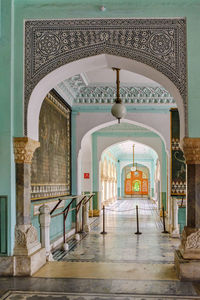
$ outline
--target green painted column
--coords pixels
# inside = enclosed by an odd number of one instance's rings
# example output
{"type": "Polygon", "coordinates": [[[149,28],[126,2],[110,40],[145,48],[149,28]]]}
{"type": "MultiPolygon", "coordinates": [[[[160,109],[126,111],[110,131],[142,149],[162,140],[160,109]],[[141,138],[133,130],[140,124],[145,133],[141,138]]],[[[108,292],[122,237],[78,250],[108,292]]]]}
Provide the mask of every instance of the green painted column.
{"type": "Polygon", "coordinates": [[[6,205],[4,209],[6,220],[6,233],[5,231],[5,227],[0,226],[0,236],[4,235],[6,244],[3,253],[0,252],[0,255],[13,255],[14,239],[14,233],[16,217],[15,188],[15,169],[13,153],[13,102],[14,98],[13,89],[13,54],[14,50],[13,37],[13,25],[12,21],[13,13],[13,1],[2,0],[0,3],[0,79],[1,102],[0,117],[0,196],[5,197],[6,205]]]}
{"type": "Polygon", "coordinates": [[[161,161],[162,166],[161,181],[161,203],[164,207],[165,211],[167,208],[167,155],[165,149],[164,143],[162,141],[162,163],[161,161]]]}
{"type": "Polygon", "coordinates": [[[76,144],[76,120],[77,112],[74,112],[72,109],[71,116],[71,191],[72,195],[76,195],[77,191],[77,161],[76,144]]]}

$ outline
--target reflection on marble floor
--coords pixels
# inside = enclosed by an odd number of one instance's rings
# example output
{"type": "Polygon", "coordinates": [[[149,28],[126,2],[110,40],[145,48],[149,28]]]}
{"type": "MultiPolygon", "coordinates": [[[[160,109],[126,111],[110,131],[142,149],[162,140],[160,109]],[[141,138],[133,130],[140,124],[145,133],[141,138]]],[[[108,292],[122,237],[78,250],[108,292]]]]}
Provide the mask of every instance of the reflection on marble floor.
{"type": "MultiPolygon", "coordinates": [[[[106,212],[106,227],[107,235],[101,235],[102,228],[102,224],[92,230],[79,244],[62,259],[64,261],[79,261],[102,262],[146,263],[173,263],[174,251],[179,245],[179,240],[171,238],[168,234],[163,234],[161,233],[163,229],[156,207],[150,200],[138,199],[130,200],[119,200],[111,206],[107,207],[106,212]],[[139,207],[139,221],[141,235],[135,235],[136,229],[136,213],[135,208],[137,204],[139,207]]],[[[100,222],[102,223],[102,216],[100,222]]]]}

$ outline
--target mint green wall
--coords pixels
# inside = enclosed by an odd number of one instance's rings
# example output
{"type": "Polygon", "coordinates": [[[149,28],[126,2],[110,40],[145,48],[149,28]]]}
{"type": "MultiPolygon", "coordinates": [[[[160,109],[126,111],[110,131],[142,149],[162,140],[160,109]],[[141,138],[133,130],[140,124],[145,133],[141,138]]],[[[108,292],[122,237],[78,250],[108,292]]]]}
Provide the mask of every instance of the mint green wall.
{"type": "Polygon", "coordinates": [[[178,212],[178,223],[180,226],[180,232],[181,234],[184,228],[185,225],[186,227],[186,207],[179,207],[178,212]]]}
{"type": "Polygon", "coordinates": [[[72,177],[71,184],[72,184],[71,189],[71,193],[72,195],[76,195],[77,191],[77,164],[76,147],[76,120],[77,112],[74,112],[72,109],[71,118],[71,179],[72,177]]]}
{"type": "Polygon", "coordinates": [[[93,182],[93,192],[97,192],[98,190],[98,177],[99,167],[97,157],[97,133],[93,133],[92,136],[92,166],[93,182]]]}
{"type": "Polygon", "coordinates": [[[13,149],[12,139],[13,137],[13,38],[13,23],[11,22],[12,10],[12,1],[2,0],[0,7],[1,10],[0,15],[1,15],[0,24],[1,29],[0,36],[0,87],[1,97],[0,101],[1,105],[0,114],[0,195],[4,195],[8,197],[7,200],[8,229],[7,234],[7,254],[11,256],[14,242],[14,229],[16,216],[15,205],[15,182],[14,178],[15,170],[14,166],[13,149]]]}

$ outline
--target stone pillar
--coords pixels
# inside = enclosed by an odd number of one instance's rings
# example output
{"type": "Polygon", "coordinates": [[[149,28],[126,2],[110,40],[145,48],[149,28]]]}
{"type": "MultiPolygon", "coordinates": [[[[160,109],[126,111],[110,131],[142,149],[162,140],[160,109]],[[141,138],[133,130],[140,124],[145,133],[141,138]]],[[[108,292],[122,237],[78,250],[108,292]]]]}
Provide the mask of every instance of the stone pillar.
{"type": "Polygon", "coordinates": [[[186,201],[187,215],[187,225],[184,229],[182,233],[181,244],[179,248],[175,253],[175,261],[176,269],[180,279],[195,280],[200,280],[200,138],[193,138],[185,137],[180,144],[185,156],[187,167],[186,171],[187,189],[186,201]]]}
{"type": "Polygon", "coordinates": [[[51,219],[49,206],[44,204],[39,209],[40,213],[39,217],[40,227],[40,235],[41,243],[42,247],[46,249],[46,253],[47,261],[53,261],[53,258],[51,253],[50,238],[50,225],[51,219]]]}
{"type": "Polygon", "coordinates": [[[37,230],[31,223],[30,213],[31,207],[30,193],[31,187],[31,163],[32,159],[35,149],[39,147],[40,143],[27,137],[21,137],[19,138],[14,138],[14,151],[16,167],[16,209],[17,213],[16,217],[15,238],[14,257],[15,255],[15,268],[14,275],[31,275],[39,269],[46,261],[45,249],[41,249],[41,245],[38,240],[37,235],[37,230]]]}
{"type": "Polygon", "coordinates": [[[105,179],[104,182],[104,201],[103,205],[107,205],[107,179],[105,179]]]}
{"type": "Polygon", "coordinates": [[[93,199],[92,197],[89,201],[89,217],[93,217],[93,199]]]}
{"type": "MultiPolygon", "coordinates": [[[[87,202],[83,207],[82,209],[84,209],[84,218],[83,231],[88,232],[90,231],[89,219],[88,214],[89,203],[87,202]]],[[[86,201],[88,198],[87,196],[86,201]]]]}
{"type": "Polygon", "coordinates": [[[171,237],[176,238],[180,237],[179,227],[178,220],[178,206],[177,199],[174,199],[173,197],[171,198],[173,209],[173,230],[171,234],[171,237]]]}

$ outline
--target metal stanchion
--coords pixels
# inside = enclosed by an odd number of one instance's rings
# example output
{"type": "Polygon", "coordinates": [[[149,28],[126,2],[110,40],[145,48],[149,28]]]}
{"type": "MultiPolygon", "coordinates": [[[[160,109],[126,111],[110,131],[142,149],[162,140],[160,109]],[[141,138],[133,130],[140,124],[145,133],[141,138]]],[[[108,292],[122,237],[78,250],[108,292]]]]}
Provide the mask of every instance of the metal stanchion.
{"type": "Polygon", "coordinates": [[[162,233],[168,233],[170,232],[166,231],[165,222],[165,214],[164,205],[162,208],[163,224],[163,229],[162,233]]]}
{"type": "Polygon", "coordinates": [[[101,234],[107,234],[107,232],[105,230],[105,207],[103,204],[103,232],[102,230],[101,234]]]}
{"type": "Polygon", "coordinates": [[[138,205],[136,205],[136,211],[137,225],[137,232],[134,233],[136,234],[142,234],[139,230],[139,220],[138,209],[138,205]]]}

